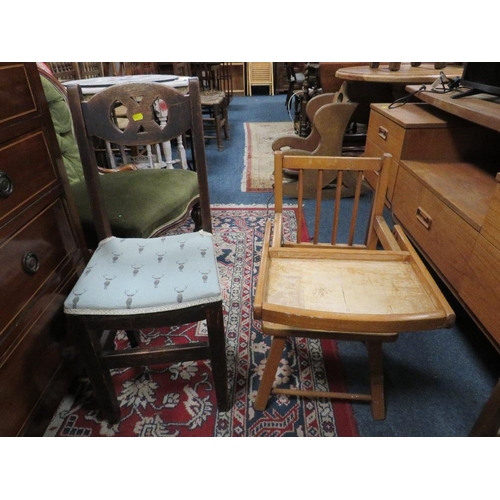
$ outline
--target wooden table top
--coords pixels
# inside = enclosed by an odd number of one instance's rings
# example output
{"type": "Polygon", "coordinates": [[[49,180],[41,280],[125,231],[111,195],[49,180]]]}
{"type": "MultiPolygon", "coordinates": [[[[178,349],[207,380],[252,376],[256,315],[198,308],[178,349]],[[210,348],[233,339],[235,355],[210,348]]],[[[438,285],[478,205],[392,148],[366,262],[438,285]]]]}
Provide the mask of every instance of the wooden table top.
{"type": "MultiPolygon", "coordinates": [[[[446,93],[420,92],[415,94],[421,100],[447,112],[464,119],[496,131],[500,133],[500,97],[484,93],[474,95],[455,100],[451,97],[459,92],[446,93]]],[[[410,93],[416,92],[419,88],[418,86],[409,86],[405,89],[410,93]]]]}
{"type": "Polygon", "coordinates": [[[382,64],[377,68],[371,68],[367,65],[342,68],[337,71],[335,76],[344,80],[359,81],[378,83],[385,83],[418,84],[433,83],[440,75],[441,71],[450,79],[457,76],[462,77],[463,67],[459,65],[449,65],[441,70],[434,68],[434,63],[422,63],[421,66],[413,67],[408,63],[401,63],[400,69],[396,71],[391,71],[388,64],[382,64]]]}

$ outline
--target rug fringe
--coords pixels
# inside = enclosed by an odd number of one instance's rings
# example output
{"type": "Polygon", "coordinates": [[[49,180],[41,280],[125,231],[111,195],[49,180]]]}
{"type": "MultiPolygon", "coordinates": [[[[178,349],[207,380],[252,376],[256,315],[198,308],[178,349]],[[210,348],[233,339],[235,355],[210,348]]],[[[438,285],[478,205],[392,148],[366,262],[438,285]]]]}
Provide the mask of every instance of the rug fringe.
{"type": "MultiPolygon", "coordinates": [[[[274,204],[268,204],[270,205],[262,204],[211,204],[211,208],[216,209],[236,208],[241,209],[246,209],[244,208],[253,209],[263,209],[274,208],[274,204]]],[[[284,202],[283,206],[287,208],[296,208],[298,207],[297,203],[285,204],[284,202]]]]}
{"type": "Polygon", "coordinates": [[[245,138],[244,161],[244,168],[242,173],[240,189],[241,189],[241,192],[247,192],[247,183],[248,163],[249,141],[249,128],[246,123],[243,123],[245,134],[245,138]]]}

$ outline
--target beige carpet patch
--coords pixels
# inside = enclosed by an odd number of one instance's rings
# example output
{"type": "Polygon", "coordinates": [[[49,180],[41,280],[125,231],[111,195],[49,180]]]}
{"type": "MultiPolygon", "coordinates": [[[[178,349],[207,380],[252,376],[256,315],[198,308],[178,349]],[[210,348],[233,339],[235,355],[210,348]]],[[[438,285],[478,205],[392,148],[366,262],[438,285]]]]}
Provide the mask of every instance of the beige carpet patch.
{"type": "Polygon", "coordinates": [[[245,129],[245,167],[243,173],[241,185],[241,191],[246,192],[263,192],[272,190],[272,181],[274,165],[273,160],[272,143],[278,138],[285,135],[294,135],[293,121],[287,122],[270,122],[244,123],[245,129]]]}

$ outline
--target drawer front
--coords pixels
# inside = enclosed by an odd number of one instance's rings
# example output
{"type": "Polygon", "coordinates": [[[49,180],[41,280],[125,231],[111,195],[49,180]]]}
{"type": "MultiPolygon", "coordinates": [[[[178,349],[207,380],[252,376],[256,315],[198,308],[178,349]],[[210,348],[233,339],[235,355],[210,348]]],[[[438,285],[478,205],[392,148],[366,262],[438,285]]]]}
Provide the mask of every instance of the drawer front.
{"type": "Polygon", "coordinates": [[[404,167],[400,167],[398,174],[393,202],[393,208],[395,216],[405,229],[414,239],[420,248],[441,272],[448,282],[455,290],[459,290],[464,275],[468,266],[473,247],[478,236],[477,232],[473,228],[428,190],[413,176],[404,167]]]}
{"type": "Polygon", "coordinates": [[[479,235],[470,260],[470,265],[459,292],[460,296],[471,310],[475,316],[489,332],[496,342],[500,345],[500,249],[496,248],[486,239],[479,235]]]}
{"type": "Polygon", "coordinates": [[[34,197],[42,195],[44,191],[54,186],[58,181],[57,174],[42,132],[38,131],[19,137],[13,141],[0,146],[0,223],[3,223],[16,212],[32,202],[34,197]]]}
{"type": "Polygon", "coordinates": [[[392,155],[394,160],[398,162],[400,158],[406,131],[406,130],[393,122],[379,113],[372,110],[370,116],[367,135],[367,139],[369,139],[381,150],[392,155]]]}
{"type": "Polygon", "coordinates": [[[13,436],[24,433],[29,428],[34,427],[35,435],[41,435],[46,427],[58,404],[64,395],[74,374],[68,367],[78,367],[75,361],[75,348],[66,331],[66,324],[62,306],[64,299],[73,287],[77,277],[74,273],[56,289],[45,297],[44,301],[39,301],[31,314],[16,326],[17,334],[16,342],[9,351],[8,355],[0,360],[0,436],[13,436]],[[58,384],[51,385],[56,377],[58,384]],[[63,371],[61,364],[66,361],[63,371]]]}
{"type": "Polygon", "coordinates": [[[0,311],[0,340],[3,332],[20,311],[36,296],[42,286],[63,264],[69,254],[75,255],[76,245],[61,201],[58,199],[39,214],[3,244],[0,248],[0,281],[3,290],[0,311]]]}
{"type": "Polygon", "coordinates": [[[489,241],[498,249],[500,249],[500,183],[497,183],[494,194],[491,200],[490,205],[481,229],[481,235],[485,237],[489,241]]]}
{"type": "Polygon", "coordinates": [[[0,125],[8,126],[25,118],[39,114],[39,113],[27,75],[24,64],[18,63],[5,63],[0,66],[0,96],[8,96],[8,99],[3,98],[0,108],[0,125]]]}
{"type": "MultiPolygon", "coordinates": [[[[393,197],[396,180],[399,166],[397,161],[395,161],[393,156],[390,165],[390,169],[387,192],[386,197],[389,202],[391,202],[393,197]]],[[[379,148],[374,142],[367,138],[364,155],[366,157],[382,157],[385,151],[379,148]]],[[[378,172],[370,172],[365,178],[374,189],[378,180],[378,172]]]]}

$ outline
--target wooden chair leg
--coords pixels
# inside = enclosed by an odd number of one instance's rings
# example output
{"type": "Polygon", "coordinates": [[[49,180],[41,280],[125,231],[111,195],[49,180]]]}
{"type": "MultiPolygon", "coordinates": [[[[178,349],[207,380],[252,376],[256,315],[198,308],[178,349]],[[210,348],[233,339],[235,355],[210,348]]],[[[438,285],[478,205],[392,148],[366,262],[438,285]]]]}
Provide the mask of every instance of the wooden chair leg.
{"type": "Polygon", "coordinates": [[[229,139],[229,129],[228,112],[228,108],[226,103],[224,103],[222,108],[222,112],[223,126],[225,138],[226,140],[229,139]]]}
{"type": "Polygon", "coordinates": [[[256,410],[262,411],[266,408],[275,378],[276,374],[282,355],[286,342],[286,338],[280,337],[273,337],[269,353],[259,387],[258,392],[254,406],[256,410]]]}
{"type": "Polygon", "coordinates": [[[83,358],[86,371],[94,391],[95,396],[100,409],[104,417],[112,424],[117,423],[120,419],[120,408],[115,389],[109,369],[102,365],[100,358],[101,346],[101,338],[102,332],[92,331],[87,331],[83,325],[76,320],[73,326],[77,328],[77,340],[83,358]]]}
{"type": "Polygon", "coordinates": [[[215,126],[216,138],[218,150],[221,151],[223,148],[222,144],[221,129],[222,128],[221,123],[221,113],[220,106],[218,105],[214,105],[213,110],[214,114],[215,126]]]}
{"type": "Polygon", "coordinates": [[[212,305],[207,307],[207,326],[209,341],[211,360],[212,371],[214,382],[218,409],[222,412],[228,411],[231,406],[228,391],[227,362],[226,355],[224,327],[222,310],[220,306],[214,306],[212,305]]]}
{"type": "Polygon", "coordinates": [[[140,333],[136,330],[126,330],[126,334],[129,341],[131,347],[134,348],[138,347],[140,343],[140,333]]]}
{"type": "Polygon", "coordinates": [[[482,410],[469,435],[471,437],[496,437],[500,428],[500,380],[496,385],[482,410]]]}
{"type": "Polygon", "coordinates": [[[370,379],[371,394],[372,400],[371,405],[373,418],[376,420],[381,420],[385,419],[384,381],[383,374],[383,350],[381,342],[369,342],[367,344],[370,379]]]}
{"type": "Polygon", "coordinates": [[[194,231],[196,232],[201,230],[202,228],[201,206],[198,201],[193,208],[191,212],[191,217],[194,221],[195,225],[194,231]]]}

